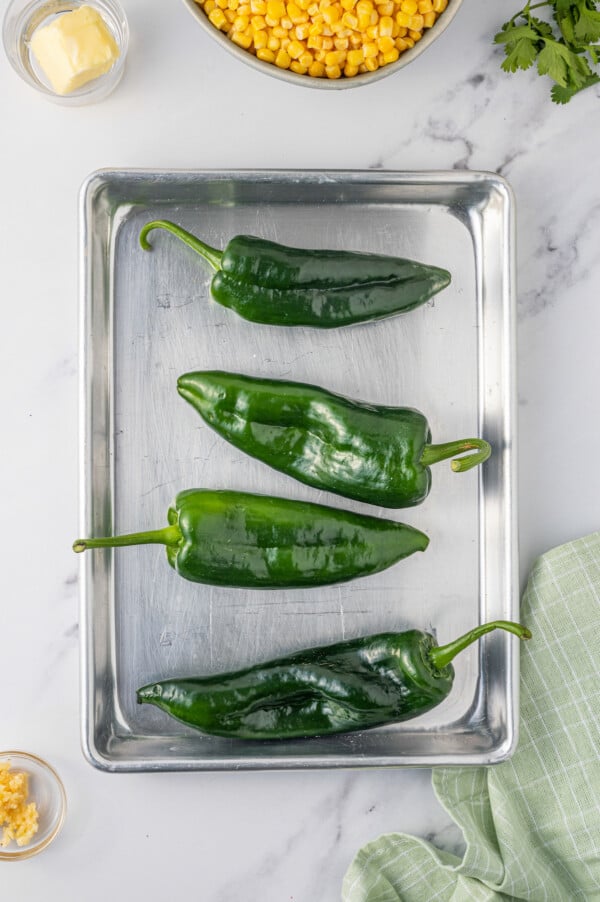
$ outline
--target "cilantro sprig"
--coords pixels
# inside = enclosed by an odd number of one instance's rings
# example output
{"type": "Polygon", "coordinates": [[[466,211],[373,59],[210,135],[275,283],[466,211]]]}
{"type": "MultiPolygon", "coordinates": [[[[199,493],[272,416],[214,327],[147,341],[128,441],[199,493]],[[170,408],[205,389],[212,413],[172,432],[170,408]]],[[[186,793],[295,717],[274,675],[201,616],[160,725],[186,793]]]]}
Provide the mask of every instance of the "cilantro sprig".
{"type": "Polygon", "coordinates": [[[505,58],[501,67],[509,73],[528,69],[535,64],[540,75],[547,75],[555,82],[550,93],[554,102],[564,104],[580,91],[600,82],[600,76],[597,71],[600,60],[600,11],[598,7],[600,0],[546,0],[534,3],[529,0],[525,6],[502,26],[502,30],[494,38],[495,42],[504,46],[505,58]],[[544,9],[548,14],[548,21],[537,16],[535,11],[544,9]]]}

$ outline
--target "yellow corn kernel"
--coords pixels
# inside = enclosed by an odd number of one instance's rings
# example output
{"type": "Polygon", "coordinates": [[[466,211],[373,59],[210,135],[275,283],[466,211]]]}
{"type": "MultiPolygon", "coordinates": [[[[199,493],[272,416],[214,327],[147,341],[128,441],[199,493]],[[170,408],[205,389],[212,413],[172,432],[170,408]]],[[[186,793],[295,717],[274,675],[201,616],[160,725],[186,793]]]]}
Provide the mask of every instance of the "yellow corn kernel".
{"type": "Polygon", "coordinates": [[[433,0],[433,11],[437,13],[442,13],[446,9],[447,5],[447,0],[433,0]]]}
{"type": "Polygon", "coordinates": [[[359,30],[365,30],[371,23],[371,17],[370,13],[363,13],[358,13],[358,26],[359,30]]]}
{"type": "Polygon", "coordinates": [[[292,40],[287,47],[287,51],[292,60],[297,60],[301,56],[305,49],[305,47],[302,43],[298,41],[292,40]]]}
{"type": "Polygon", "coordinates": [[[281,39],[281,49],[287,51],[290,43],[291,43],[291,40],[287,37],[281,39]]]}
{"type": "Polygon", "coordinates": [[[252,43],[252,38],[250,34],[236,31],[234,31],[231,36],[231,40],[238,45],[248,50],[252,43]]]}
{"type": "Polygon", "coordinates": [[[267,47],[268,36],[266,30],[260,30],[253,33],[253,42],[255,50],[262,49],[267,47]]]}
{"type": "Polygon", "coordinates": [[[333,65],[331,66],[325,66],[325,73],[328,79],[337,79],[341,77],[342,73],[339,65],[333,65]]]}
{"type": "Polygon", "coordinates": [[[417,0],[401,0],[400,5],[401,11],[409,15],[413,15],[417,12],[418,8],[418,4],[417,0]]]}
{"type": "Polygon", "coordinates": [[[309,75],[313,77],[323,77],[325,73],[325,69],[324,65],[320,62],[314,61],[310,66],[308,70],[309,75]]]}
{"type": "Polygon", "coordinates": [[[377,44],[378,48],[380,52],[385,54],[395,48],[395,44],[394,39],[390,36],[383,36],[378,39],[377,44]]]}
{"type": "Polygon", "coordinates": [[[269,63],[275,63],[275,53],[271,50],[267,48],[259,48],[256,54],[257,58],[269,63]]]}
{"type": "Polygon", "coordinates": [[[407,50],[409,46],[406,41],[404,37],[400,37],[396,39],[395,44],[396,48],[401,52],[407,50]]]}
{"type": "Polygon", "coordinates": [[[334,46],[335,50],[343,52],[347,51],[349,46],[349,42],[348,38],[334,38],[334,46]]]}
{"type": "Polygon", "coordinates": [[[408,31],[405,27],[402,27],[398,26],[398,32],[396,36],[397,37],[404,37],[407,35],[408,31]]]}
{"type": "Polygon", "coordinates": [[[280,40],[274,36],[270,35],[267,41],[267,48],[271,51],[275,52],[275,51],[279,50],[280,46],[280,40]]]}
{"type": "Polygon", "coordinates": [[[216,0],[216,4],[218,8],[224,9],[228,7],[228,0],[216,0]]]}
{"type": "Polygon", "coordinates": [[[381,3],[377,5],[377,11],[380,16],[392,16],[395,9],[395,5],[393,0],[388,0],[388,2],[381,3]]]}
{"type": "Polygon", "coordinates": [[[308,22],[307,22],[296,25],[294,33],[297,40],[303,41],[307,39],[310,33],[310,26],[308,22]]]}
{"type": "Polygon", "coordinates": [[[363,45],[363,50],[365,62],[369,59],[375,58],[378,53],[378,49],[377,45],[373,42],[368,42],[363,45]]]}
{"type": "Polygon", "coordinates": [[[383,53],[383,64],[387,65],[396,61],[399,57],[399,53],[398,49],[394,47],[388,51],[383,53]]]}
{"type": "Polygon", "coordinates": [[[332,67],[340,64],[345,62],[346,55],[347,54],[343,51],[334,50],[327,53],[327,55],[325,59],[326,67],[332,67]]]}
{"type": "Polygon", "coordinates": [[[285,28],[280,25],[278,25],[272,28],[271,33],[276,37],[280,39],[286,37],[288,32],[285,28]]]}
{"type": "Polygon", "coordinates": [[[318,50],[322,49],[322,44],[323,38],[317,34],[313,36],[309,36],[306,43],[308,49],[318,50]]]}
{"type": "Polygon", "coordinates": [[[293,26],[293,22],[289,18],[287,15],[281,19],[280,22],[280,26],[286,29],[286,31],[290,31],[293,26]]]}
{"type": "Polygon", "coordinates": [[[265,20],[263,16],[256,15],[251,18],[250,22],[251,26],[254,31],[258,31],[266,29],[266,24],[265,20]]]}
{"type": "Polygon", "coordinates": [[[286,69],[289,68],[291,61],[289,54],[284,49],[280,49],[277,54],[275,58],[275,64],[277,67],[286,69]]]}
{"type": "Polygon", "coordinates": [[[301,9],[294,3],[287,3],[286,12],[288,17],[293,21],[295,16],[300,16],[303,14],[301,9]]]}
{"type": "Polygon", "coordinates": [[[407,46],[407,49],[411,48],[414,46],[415,42],[410,36],[405,36],[404,40],[407,46]]]}
{"type": "Polygon", "coordinates": [[[423,36],[421,31],[415,31],[409,30],[408,35],[415,43],[419,41],[422,37],[423,36]]]}
{"type": "Polygon", "coordinates": [[[250,0],[250,9],[252,14],[257,15],[265,15],[267,11],[267,5],[266,0],[250,0]]]}
{"type": "Polygon", "coordinates": [[[402,28],[408,28],[410,17],[407,13],[401,11],[396,13],[396,21],[398,25],[402,28]]]}
{"type": "Polygon", "coordinates": [[[315,22],[315,17],[319,15],[319,10],[318,3],[311,3],[307,9],[308,14],[311,19],[315,22]]]}
{"type": "Polygon", "coordinates": [[[366,70],[371,72],[376,71],[379,67],[378,61],[376,57],[371,57],[366,59],[364,64],[366,68],[366,70]]]}
{"type": "Polygon", "coordinates": [[[344,75],[347,77],[352,77],[358,74],[359,70],[358,66],[352,66],[346,63],[344,70],[344,75]]]}
{"type": "Polygon", "coordinates": [[[249,17],[251,13],[251,9],[249,4],[242,4],[238,6],[238,15],[244,16],[248,16],[249,17]]]}
{"type": "Polygon", "coordinates": [[[394,21],[391,17],[387,16],[382,16],[379,22],[379,36],[382,37],[386,36],[391,37],[393,31],[394,25],[394,21]]]}
{"type": "Polygon", "coordinates": [[[297,60],[292,60],[289,67],[290,70],[298,74],[302,75],[306,74],[307,70],[305,66],[304,68],[297,60]]]}
{"type": "Polygon", "coordinates": [[[409,30],[420,31],[423,29],[424,18],[421,14],[411,16],[408,25],[409,30]]]}
{"type": "Polygon", "coordinates": [[[216,5],[215,0],[206,0],[208,1],[204,3],[203,9],[207,16],[209,15],[212,10],[216,8],[216,5]]]}
{"type": "Polygon", "coordinates": [[[347,64],[354,67],[358,67],[364,60],[364,52],[362,48],[357,49],[349,50],[346,57],[347,61],[347,64]]]}
{"type": "Polygon", "coordinates": [[[278,22],[286,13],[286,9],[283,0],[267,0],[267,6],[266,13],[269,18],[278,22]]]}
{"type": "Polygon", "coordinates": [[[337,22],[341,17],[341,9],[336,6],[330,6],[323,10],[323,16],[324,20],[327,24],[332,25],[337,22]]]}
{"type": "Polygon", "coordinates": [[[313,56],[309,51],[304,51],[300,57],[298,58],[298,62],[306,69],[308,69],[314,60],[313,56]]]}
{"type": "Polygon", "coordinates": [[[346,11],[342,17],[342,23],[348,28],[354,30],[358,27],[358,20],[356,16],[352,12],[346,11]]]}
{"type": "Polygon", "coordinates": [[[352,11],[354,8],[356,4],[356,0],[340,0],[340,3],[342,7],[345,11],[352,11]]]}
{"type": "Polygon", "coordinates": [[[233,26],[233,22],[234,22],[237,15],[237,11],[229,8],[223,11],[230,25],[233,26]]]}
{"type": "Polygon", "coordinates": [[[428,12],[433,11],[433,5],[432,0],[418,0],[417,9],[419,13],[424,14],[428,12]]]}
{"type": "Polygon", "coordinates": [[[225,26],[229,26],[229,23],[225,14],[222,9],[217,7],[211,11],[208,17],[210,22],[217,28],[221,29],[225,26]]]}
{"type": "Polygon", "coordinates": [[[246,16],[237,16],[233,23],[233,28],[235,32],[244,33],[249,26],[249,18],[246,16]]]}
{"type": "Polygon", "coordinates": [[[333,41],[331,37],[329,37],[323,36],[322,42],[322,49],[329,51],[333,49],[333,41]]]}
{"type": "Polygon", "coordinates": [[[431,28],[436,20],[436,16],[435,12],[431,11],[423,13],[424,24],[423,28],[431,28]]]}
{"type": "Polygon", "coordinates": [[[353,49],[361,48],[363,43],[361,35],[357,33],[353,33],[349,38],[350,47],[355,48],[353,49]]]}
{"type": "Polygon", "coordinates": [[[365,29],[364,33],[367,39],[371,41],[378,39],[379,31],[378,26],[372,25],[365,29]]]}

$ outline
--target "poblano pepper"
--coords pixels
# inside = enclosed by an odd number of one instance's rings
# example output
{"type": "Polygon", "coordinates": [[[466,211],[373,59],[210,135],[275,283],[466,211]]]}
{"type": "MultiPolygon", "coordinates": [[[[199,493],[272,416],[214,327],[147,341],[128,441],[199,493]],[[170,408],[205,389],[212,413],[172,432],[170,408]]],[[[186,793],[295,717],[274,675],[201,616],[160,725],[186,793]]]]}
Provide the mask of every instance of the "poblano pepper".
{"type": "Polygon", "coordinates": [[[160,227],[172,233],[203,257],[216,271],[211,283],[211,294],[216,301],[250,321],[272,325],[332,328],[385,317],[410,310],[424,303],[451,282],[450,273],[444,269],[409,260],[376,254],[333,250],[311,250],[288,247],[260,238],[242,235],[234,237],[223,251],[211,247],[181,227],[167,220],[156,220],[144,225],[140,235],[141,246],[149,251],[148,232],[160,227]]]}
{"type": "Polygon", "coordinates": [[[168,526],[161,529],[126,535],[76,540],[72,548],[77,552],[93,549],[155,543],[166,545],[168,561],[178,574],[189,580],[213,585],[250,588],[307,587],[343,582],[380,571],[415,552],[426,550],[429,540],[425,534],[404,524],[312,503],[232,491],[195,489],[180,492],[168,512],[168,526]]]}
{"type": "Polygon", "coordinates": [[[431,488],[431,465],[464,452],[474,452],[465,457],[454,459],[451,465],[454,472],[463,472],[486,460],[491,452],[490,445],[482,439],[471,438],[440,444],[431,444],[431,433],[425,416],[412,408],[383,406],[351,400],[313,385],[213,371],[203,371],[184,374],[178,379],[178,391],[213,429],[236,447],[276,469],[318,489],[329,491],[360,501],[389,508],[401,508],[417,505],[425,499],[431,488]]]}
{"type": "Polygon", "coordinates": [[[500,628],[511,632],[523,640],[531,637],[529,630],[519,624],[508,621],[495,621],[477,627],[451,643],[439,647],[431,634],[416,630],[398,633],[388,632],[303,651],[233,672],[193,678],[169,679],[148,684],[137,691],[137,702],[156,705],[181,722],[209,734],[246,739],[285,739],[316,736],[360,730],[417,717],[441,703],[449,694],[454,680],[453,657],[488,632],[500,628]]]}

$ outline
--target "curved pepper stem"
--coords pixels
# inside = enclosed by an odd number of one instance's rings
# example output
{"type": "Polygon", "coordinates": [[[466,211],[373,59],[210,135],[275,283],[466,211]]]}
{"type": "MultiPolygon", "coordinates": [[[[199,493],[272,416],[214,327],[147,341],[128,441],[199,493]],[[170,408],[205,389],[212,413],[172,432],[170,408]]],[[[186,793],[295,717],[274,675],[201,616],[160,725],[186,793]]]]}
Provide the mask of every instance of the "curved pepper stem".
{"type": "Polygon", "coordinates": [[[78,539],[73,544],[73,551],[80,553],[88,549],[97,548],[108,548],[147,544],[163,544],[169,546],[175,546],[179,544],[182,538],[181,531],[177,525],[172,525],[161,529],[117,536],[86,539],[78,539]]]}
{"type": "Polygon", "coordinates": [[[486,440],[475,438],[471,438],[440,444],[426,444],[421,457],[421,464],[426,467],[459,454],[470,451],[476,452],[465,457],[452,460],[451,467],[454,472],[464,472],[482,463],[490,457],[492,449],[490,444],[486,440]]]}
{"type": "Polygon", "coordinates": [[[454,657],[485,634],[499,628],[513,633],[521,640],[531,639],[531,631],[519,623],[508,621],[499,620],[480,625],[457,639],[443,646],[433,647],[428,654],[435,667],[441,670],[451,662],[454,657]]]}
{"type": "Polygon", "coordinates": [[[201,256],[217,271],[221,269],[221,261],[223,252],[208,245],[183,228],[168,220],[154,220],[144,226],[141,231],[139,239],[141,247],[145,250],[151,250],[151,245],[147,239],[148,233],[152,230],[159,228],[163,229],[171,233],[181,240],[201,256]]]}

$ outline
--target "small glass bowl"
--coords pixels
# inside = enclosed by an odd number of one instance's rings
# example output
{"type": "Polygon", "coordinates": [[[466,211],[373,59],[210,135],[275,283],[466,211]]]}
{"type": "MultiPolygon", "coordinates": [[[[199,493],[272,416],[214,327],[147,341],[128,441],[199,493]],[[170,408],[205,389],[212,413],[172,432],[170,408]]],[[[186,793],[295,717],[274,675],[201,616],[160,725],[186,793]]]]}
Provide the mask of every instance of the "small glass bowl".
{"type": "Polygon", "coordinates": [[[108,96],[118,84],[123,74],[129,41],[129,27],[124,11],[116,0],[11,0],[5,14],[3,26],[3,43],[6,54],[14,70],[28,84],[48,99],[62,105],[77,106],[97,102],[108,96]],[[52,88],[30,49],[30,40],[37,27],[48,24],[60,15],[85,5],[95,8],[101,15],[119,47],[120,55],[108,72],[66,95],[57,94],[52,88]]]}
{"type": "Polygon", "coordinates": [[[63,824],[66,812],[66,795],[64,787],[58,775],[50,765],[37,756],[21,751],[0,751],[0,761],[10,760],[11,770],[27,773],[29,780],[29,793],[28,800],[36,803],[39,816],[38,830],[29,844],[20,847],[13,840],[5,847],[0,847],[0,860],[13,861],[27,859],[37,854],[47,847],[58,834],[63,824]]]}

